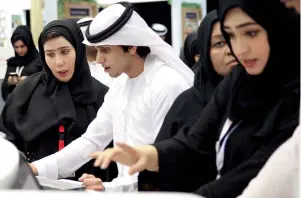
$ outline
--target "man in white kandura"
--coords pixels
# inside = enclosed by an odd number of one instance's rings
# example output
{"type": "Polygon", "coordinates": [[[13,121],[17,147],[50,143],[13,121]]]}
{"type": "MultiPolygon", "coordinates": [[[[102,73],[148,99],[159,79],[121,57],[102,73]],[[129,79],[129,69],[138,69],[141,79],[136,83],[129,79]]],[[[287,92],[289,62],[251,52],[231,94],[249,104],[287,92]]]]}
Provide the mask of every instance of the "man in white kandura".
{"type": "MultiPolygon", "coordinates": [[[[90,160],[89,153],[103,150],[113,139],[116,142],[124,142],[132,146],[144,145],[153,143],[158,133],[167,112],[178,95],[185,90],[192,86],[194,77],[193,73],[177,56],[172,48],[159,37],[133,9],[132,5],[128,3],[119,3],[110,6],[101,11],[92,22],[87,30],[85,44],[96,47],[98,51],[97,62],[101,63],[111,77],[117,77],[112,84],[105,98],[103,105],[99,110],[97,116],[87,129],[86,133],[60,151],[43,159],[34,162],[30,165],[33,171],[40,176],[55,179],[62,177],[67,177],[84,164],[90,160]]],[[[103,183],[105,190],[122,191],[136,191],[138,174],[130,176],[128,173],[128,167],[118,164],[118,177],[111,182],[103,183]]]]}

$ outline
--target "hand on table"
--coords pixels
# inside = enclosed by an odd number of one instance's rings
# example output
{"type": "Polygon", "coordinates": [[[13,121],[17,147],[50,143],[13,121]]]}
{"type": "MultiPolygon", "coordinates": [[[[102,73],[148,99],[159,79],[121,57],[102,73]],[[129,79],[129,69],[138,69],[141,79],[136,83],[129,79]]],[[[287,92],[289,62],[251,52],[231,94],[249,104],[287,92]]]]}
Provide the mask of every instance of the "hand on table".
{"type": "Polygon", "coordinates": [[[94,175],[88,174],[86,174],[86,173],[82,175],[79,179],[79,181],[83,182],[84,186],[85,184],[86,190],[103,191],[104,191],[104,187],[102,183],[102,180],[100,178],[96,178],[94,175]]]}

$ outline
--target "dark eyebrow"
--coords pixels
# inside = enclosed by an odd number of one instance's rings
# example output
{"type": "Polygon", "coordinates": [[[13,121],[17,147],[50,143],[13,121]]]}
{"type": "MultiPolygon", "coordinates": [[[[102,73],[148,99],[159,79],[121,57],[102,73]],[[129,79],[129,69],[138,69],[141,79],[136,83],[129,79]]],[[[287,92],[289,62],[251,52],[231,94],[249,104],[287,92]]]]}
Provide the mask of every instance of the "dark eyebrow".
{"type": "Polygon", "coordinates": [[[110,47],[104,46],[96,46],[95,48],[99,50],[104,49],[108,49],[110,47]]]}
{"type": "Polygon", "coordinates": [[[224,38],[223,35],[219,34],[215,35],[211,38],[214,39],[223,39],[224,38]]]}
{"type": "MultiPolygon", "coordinates": [[[[249,26],[256,25],[258,24],[254,22],[245,22],[247,23],[243,23],[236,26],[234,27],[237,29],[249,26]]],[[[224,29],[230,29],[230,27],[226,26],[224,26],[224,29]]]]}
{"type": "Polygon", "coordinates": [[[54,50],[45,50],[45,52],[50,52],[63,49],[69,49],[71,47],[67,46],[62,46],[64,47],[60,47],[54,50]]]}
{"type": "Polygon", "coordinates": [[[26,45],[24,44],[20,44],[22,45],[14,45],[14,47],[22,47],[26,45]]]}

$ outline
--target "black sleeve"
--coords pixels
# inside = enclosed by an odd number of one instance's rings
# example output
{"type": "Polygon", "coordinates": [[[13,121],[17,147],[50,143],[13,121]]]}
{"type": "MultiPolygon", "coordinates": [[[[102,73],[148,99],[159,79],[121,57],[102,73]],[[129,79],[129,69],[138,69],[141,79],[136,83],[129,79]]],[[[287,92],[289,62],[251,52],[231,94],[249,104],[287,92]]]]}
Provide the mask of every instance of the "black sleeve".
{"type": "MultiPolygon", "coordinates": [[[[32,94],[32,90],[35,88],[38,83],[40,79],[40,73],[35,76],[29,77],[25,79],[22,83],[20,83],[10,95],[7,99],[7,100],[2,110],[0,118],[0,131],[6,134],[8,140],[12,142],[19,150],[23,152],[25,151],[25,147],[24,140],[20,133],[17,129],[18,126],[15,120],[20,118],[19,109],[19,107],[26,102],[25,98],[32,94]]],[[[24,120],[26,118],[20,117],[24,120]]]]}
{"type": "Polygon", "coordinates": [[[198,194],[204,196],[208,198],[229,198],[236,197],[241,194],[251,180],[257,175],[260,170],[264,165],[268,159],[277,148],[291,136],[294,130],[297,126],[297,122],[296,125],[292,127],[284,129],[277,130],[273,131],[277,134],[270,142],[260,148],[253,156],[243,163],[231,171],[221,177],[217,180],[211,182],[199,188],[196,192],[198,194]]]}
{"type": "Polygon", "coordinates": [[[37,57],[37,58],[27,65],[25,69],[23,70],[22,75],[23,76],[29,76],[38,72],[42,71],[43,69],[43,67],[42,62],[40,56],[37,57]]]}
{"type": "Polygon", "coordinates": [[[204,109],[200,117],[190,130],[184,128],[172,138],[161,142],[155,143],[154,145],[158,151],[159,156],[159,160],[160,190],[167,191],[179,191],[190,192],[195,190],[200,186],[205,184],[215,179],[216,175],[215,154],[215,145],[218,128],[224,116],[226,107],[228,101],[230,78],[225,78],[217,88],[210,101],[204,109]]]}
{"type": "Polygon", "coordinates": [[[217,180],[211,182],[199,188],[196,193],[209,198],[229,198],[236,197],[241,194],[250,181],[257,175],[268,159],[276,149],[290,137],[299,123],[299,101],[300,95],[296,95],[295,99],[285,101],[280,103],[279,108],[275,107],[270,114],[265,121],[265,124],[262,128],[258,133],[261,141],[261,145],[256,152],[252,156],[235,168],[229,172],[223,175],[217,180]],[[277,109],[277,115],[273,110],[277,109]],[[262,130],[266,128],[269,128],[269,130],[262,130]],[[271,116],[274,119],[270,119],[271,116]]]}
{"type": "MultiPolygon", "coordinates": [[[[164,185],[169,184],[169,186],[168,190],[170,191],[173,189],[177,190],[177,188],[173,187],[171,187],[171,183],[166,180],[168,178],[160,178],[160,174],[153,172],[148,171],[144,171],[139,174],[138,179],[138,190],[141,191],[160,191],[164,189],[166,189],[166,187],[162,187],[162,184],[159,183],[164,183],[164,185]]],[[[170,128],[166,131],[162,131],[163,133],[160,132],[155,142],[158,142],[163,141],[172,137],[179,131],[183,130],[188,131],[195,122],[195,118],[191,118],[191,119],[183,121],[181,124],[180,121],[172,123],[172,125],[168,125],[170,128]],[[176,128],[177,130],[174,129],[176,128]]]]}
{"type": "Polygon", "coordinates": [[[7,67],[7,69],[4,80],[3,81],[1,87],[2,97],[5,102],[6,102],[9,95],[13,90],[15,87],[15,85],[9,85],[8,82],[9,73],[11,72],[9,67],[7,67]]]}

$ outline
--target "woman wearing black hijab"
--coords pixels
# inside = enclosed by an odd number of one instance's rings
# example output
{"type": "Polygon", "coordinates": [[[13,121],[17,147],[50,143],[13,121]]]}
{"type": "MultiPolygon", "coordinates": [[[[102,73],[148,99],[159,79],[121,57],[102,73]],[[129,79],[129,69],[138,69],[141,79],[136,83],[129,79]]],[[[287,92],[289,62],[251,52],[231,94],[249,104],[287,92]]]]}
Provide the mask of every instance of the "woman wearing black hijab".
{"type": "Polygon", "coordinates": [[[13,33],[11,38],[11,42],[14,48],[15,52],[15,56],[8,59],[7,62],[7,69],[4,80],[1,87],[2,95],[3,100],[6,101],[9,95],[18,84],[28,76],[34,73],[38,72],[42,70],[42,66],[40,65],[38,52],[34,44],[33,40],[32,35],[28,27],[22,25],[17,27],[13,33]]]}
{"type": "Polygon", "coordinates": [[[184,42],[184,46],[181,50],[181,52],[180,57],[183,62],[190,68],[192,68],[196,63],[196,57],[198,56],[197,41],[197,32],[196,32],[189,34],[186,38],[184,42]]]}
{"type": "Polygon", "coordinates": [[[231,52],[224,39],[220,30],[220,24],[218,20],[217,11],[215,10],[207,14],[198,30],[198,35],[196,44],[199,49],[200,58],[197,63],[193,66],[196,70],[196,74],[194,80],[194,86],[180,94],[173,104],[166,116],[156,140],[158,142],[169,138],[175,135],[177,131],[184,126],[191,126],[198,118],[200,116],[203,109],[209,101],[215,89],[218,85],[225,75],[229,74],[233,67],[237,65],[237,62],[231,52]]]}
{"type": "MultiPolygon", "coordinates": [[[[80,29],[73,21],[52,21],[44,28],[39,38],[39,48],[41,56],[41,61],[44,67],[43,71],[35,74],[25,79],[23,83],[16,87],[15,91],[12,93],[3,109],[0,122],[0,130],[6,133],[9,140],[15,144],[17,148],[25,154],[29,162],[43,158],[56,152],[83,134],[86,130],[88,126],[96,116],[98,110],[104,101],[104,97],[108,90],[106,86],[100,83],[91,76],[89,66],[86,59],[85,48],[82,43],[83,37],[80,29]]],[[[84,172],[95,174],[105,180],[116,177],[116,175],[109,175],[107,171],[101,171],[93,172],[97,169],[92,170],[91,165],[87,164],[76,172],[76,178],[80,177],[84,172]]]]}
{"type": "Polygon", "coordinates": [[[163,185],[162,190],[192,191],[208,198],[230,198],[238,196],[248,184],[251,179],[255,177],[272,153],[285,141],[290,137],[298,124],[299,118],[300,88],[300,29],[299,16],[287,9],[277,0],[229,0],[219,2],[219,17],[221,21],[223,34],[240,64],[231,71],[233,72],[221,82],[204,110],[200,118],[188,132],[184,130],[170,139],[150,145],[133,148],[125,144],[117,143],[118,148],[100,153],[91,154],[93,158],[98,158],[96,165],[107,166],[109,161],[113,160],[130,166],[130,174],[146,169],[152,171],[159,172],[161,177],[174,181],[172,188],[163,185]]]}
{"type": "MultiPolygon", "coordinates": [[[[206,15],[201,24],[198,30],[198,35],[196,43],[199,50],[200,58],[196,64],[193,67],[196,71],[194,82],[194,86],[180,94],[175,101],[168,112],[164,120],[155,142],[159,142],[172,137],[183,127],[187,129],[192,126],[201,114],[206,105],[209,101],[215,89],[218,85],[225,75],[229,74],[233,67],[238,64],[231,52],[224,39],[220,30],[220,25],[216,9],[206,15]]],[[[155,178],[155,173],[142,172],[144,173],[139,174],[139,190],[152,190],[159,189],[159,186],[155,187],[156,183],[161,182],[166,184],[172,181],[167,182],[168,178],[155,178]],[[151,180],[158,180],[156,181],[149,181],[151,180]]]]}

